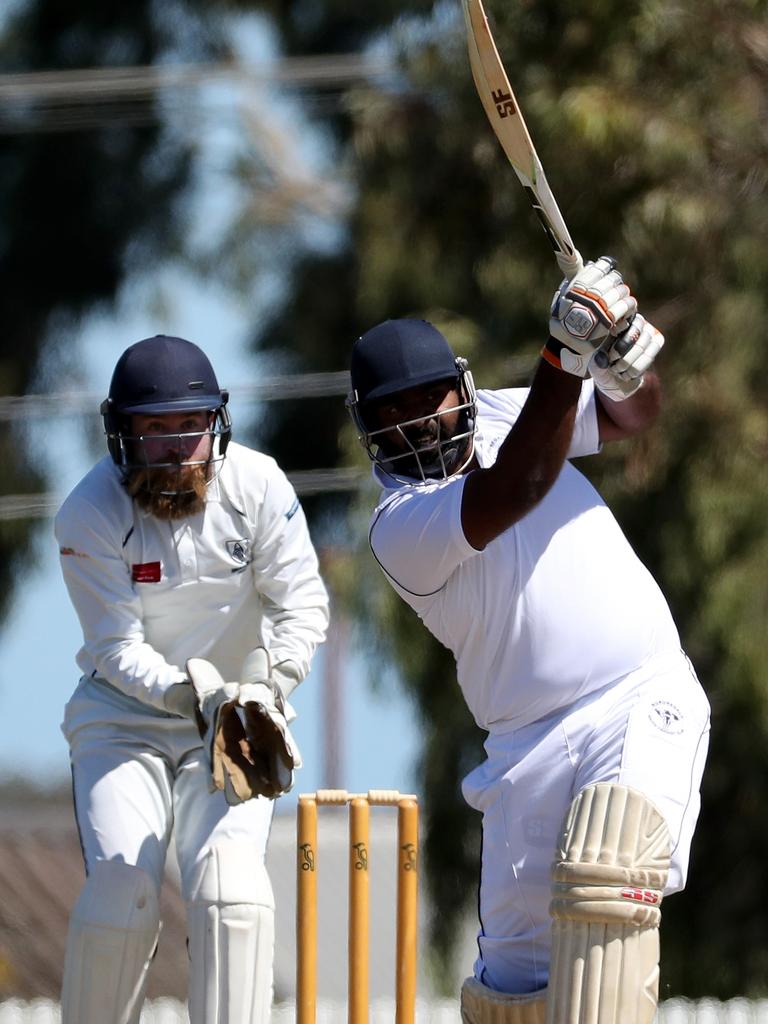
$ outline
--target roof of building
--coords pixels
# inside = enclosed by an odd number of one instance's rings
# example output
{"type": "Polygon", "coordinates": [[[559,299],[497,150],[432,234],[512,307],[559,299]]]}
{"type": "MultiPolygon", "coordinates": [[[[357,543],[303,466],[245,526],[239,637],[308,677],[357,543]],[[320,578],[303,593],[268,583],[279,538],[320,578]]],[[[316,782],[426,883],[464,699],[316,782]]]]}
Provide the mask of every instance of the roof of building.
{"type": "MultiPolygon", "coordinates": [[[[59,998],[68,919],[84,880],[83,863],[69,794],[66,790],[45,801],[8,800],[0,793],[0,951],[0,1002],[6,999],[59,998]]],[[[347,981],[347,818],[345,809],[330,808],[321,810],[317,854],[318,886],[318,998],[344,999],[347,981]]],[[[393,993],[395,968],[396,842],[395,814],[388,808],[372,808],[369,857],[370,871],[370,999],[386,998],[393,993]]],[[[267,863],[276,898],[275,999],[279,1002],[293,997],[295,972],[296,855],[295,818],[292,807],[278,804],[269,843],[267,863]]],[[[177,864],[171,847],[161,898],[162,928],[158,950],[149,975],[147,998],[186,998],[188,966],[184,904],[179,889],[177,864]]],[[[461,942],[460,971],[469,972],[474,956],[474,925],[470,922],[461,942]]],[[[434,990],[421,959],[419,989],[426,996],[434,990]]],[[[423,892],[420,896],[420,921],[426,920],[423,892]]]]}
{"type": "MultiPolygon", "coordinates": [[[[39,809],[3,805],[0,817],[3,823],[0,840],[0,999],[46,997],[58,999],[60,988],[69,915],[84,881],[84,868],[70,801],[57,805],[43,805],[39,809]]],[[[171,996],[182,1000],[186,995],[186,942],[185,909],[177,884],[168,876],[161,892],[162,933],[157,955],[149,979],[147,997],[171,996]]]]}

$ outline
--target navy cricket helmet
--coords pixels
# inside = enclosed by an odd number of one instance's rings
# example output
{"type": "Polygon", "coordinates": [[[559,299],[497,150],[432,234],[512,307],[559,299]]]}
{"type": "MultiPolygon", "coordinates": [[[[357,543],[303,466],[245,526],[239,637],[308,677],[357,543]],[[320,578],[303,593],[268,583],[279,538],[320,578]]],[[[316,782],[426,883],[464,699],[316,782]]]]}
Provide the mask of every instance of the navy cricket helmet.
{"type": "Polygon", "coordinates": [[[352,387],[359,403],[375,400],[415,386],[450,379],[458,380],[459,372],[454,354],[444,335],[428,321],[415,319],[386,320],[363,334],[353,346],[350,371],[352,387]]]}
{"type": "Polygon", "coordinates": [[[108,397],[101,404],[100,411],[103,418],[109,453],[115,463],[126,469],[135,468],[132,443],[138,440],[131,432],[131,416],[204,411],[214,414],[215,422],[212,432],[219,440],[218,456],[222,460],[231,436],[231,422],[227,408],[229,393],[220,388],[212,366],[207,356],[196,344],[178,337],[158,335],[138,342],[126,349],[117,362],[111,380],[108,397]]]}
{"type": "Polygon", "coordinates": [[[445,478],[465,468],[464,457],[472,448],[476,411],[474,383],[466,360],[455,356],[446,338],[434,325],[425,320],[404,318],[384,321],[359,337],[352,348],[350,371],[352,389],[347,399],[347,407],[358,430],[359,439],[372,460],[397,480],[401,477],[426,479],[445,478]],[[365,421],[374,403],[407,389],[444,381],[452,381],[460,397],[458,423],[449,436],[444,434],[442,417],[456,410],[450,409],[438,414],[380,429],[365,421]],[[426,420],[437,420],[437,442],[425,447],[415,446],[407,437],[404,428],[416,426],[426,420]],[[405,452],[399,444],[392,444],[393,432],[405,443],[405,452]]]}

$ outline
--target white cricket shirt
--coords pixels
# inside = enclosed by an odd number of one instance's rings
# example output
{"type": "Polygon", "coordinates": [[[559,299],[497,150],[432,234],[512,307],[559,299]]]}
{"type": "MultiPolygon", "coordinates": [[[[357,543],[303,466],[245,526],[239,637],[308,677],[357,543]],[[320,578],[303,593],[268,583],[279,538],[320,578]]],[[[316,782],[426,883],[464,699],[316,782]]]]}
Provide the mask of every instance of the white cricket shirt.
{"type": "MultiPolygon", "coordinates": [[[[466,474],[431,483],[400,484],[375,466],[374,476],[385,488],[371,521],[370,544],[374,555],[397,592],[413,608],[433,635],[454,653],[463,696],[479,727],[491,731],[527,725],[628,674],[657,652],[680,650],[680,640],[667,604],[656,582],[635,554],[607,506],[584,476],[567,461],[550,491],[534,509],[479,552],[465,538],[461,524],[461,501],[466,474]]],[[[476,450],[481,467],[492,465],[527,396],[528,389],[478,391],[476,450]]],[[[582,389],[569,458],[596,453],[600,447],[593,385],[590,380],[582,389]]]]}
{"type": "Polygon", "coordinates": [[[272,458],[232,442],[219,475],[209,486],[205,508],[197,515],[166,522],[139,508],[122,485],[120,471],[108,456],[96,464],[67,497],[54,523],[66,586],[82,626],[84,641],[76,659],[84,675],[99,677],[126,694],[163,710],[163,693],[171,684],[185,680],[184,664],[191,656],[209,659],[227,680],[237,680],[245,655],[264,642],[274,661],[293,660],[304,677],[315,648],[324,638],[328,620],[328,601],[302,508],[289,481],[272,458]]]}

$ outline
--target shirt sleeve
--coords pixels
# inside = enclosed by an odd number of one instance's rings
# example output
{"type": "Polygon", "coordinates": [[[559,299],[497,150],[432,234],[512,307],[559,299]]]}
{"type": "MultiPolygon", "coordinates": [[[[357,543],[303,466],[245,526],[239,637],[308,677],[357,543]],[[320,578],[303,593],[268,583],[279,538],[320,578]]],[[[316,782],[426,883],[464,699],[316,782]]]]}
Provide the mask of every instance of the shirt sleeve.
{"type": "MultiPolygon", "coordinates": [[[[529,394],[529,388],[512,388],[496,391],[488,391],[482,390],[478,392],[483,419],[489,424],[491,434],[505,436],[512,429],[524,406],[529,394]]],[[[590,378],[583,382],[577,408],[573,433],[567,456],[571,458],[595,454],[600,450],[594,383],[590,378]]]]}
{"type": "Polygon", "coordinates": [[[590,379],[585,381],[582,387],[577,410],[573,434],[567,458],[573,458],[595,454],[599,452],[601,448],[598,425],[594,382],[590,379]]]}
{"type": "Polygon", "coordinates": [[[461,524],[461,503],[466,476],[461,475],[436,486],[405,488],[383,503],[374,514],[369,534],[369,541],[374,556],[389,578],[401,589],[415,596],[426,597],[438,591],[462,562],[478,553],[465,538],[461,524]]]}
{"type": "Polygon", "coordinates": [[[140,600],[133,588],[129,568],[122,556],[122,539],[119,525],[93,504],[82,498],[70,497],[56,516],[55,532],[59,545],[61,566],[67,590],[81,625],[84,641],[78,660],[84,670],[102,678],[124,693],[165,711],[163,696],[169,686],[187,678],[183,670],[169,662],[145,641],[140,600]]]}
{"type": "Polygon", "coordinates": [[[290,660],[298,667],[301,680],[307,674],[312,656],[317,646],[324,641],[328,624],[328,595],[319,573],[318,560],[310,536],[304,512],[292,486],[283,472],[273,463],[264,500],[258,516],[257,530],[252,565],[256,585],[271,625],[270,655],[273,663],[290,660]]]}

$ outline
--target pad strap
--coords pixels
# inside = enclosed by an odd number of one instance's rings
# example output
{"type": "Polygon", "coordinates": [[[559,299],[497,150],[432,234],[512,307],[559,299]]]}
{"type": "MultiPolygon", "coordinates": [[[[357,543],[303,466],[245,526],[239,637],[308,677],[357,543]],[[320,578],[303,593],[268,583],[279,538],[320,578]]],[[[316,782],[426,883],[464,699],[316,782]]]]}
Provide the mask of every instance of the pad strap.
{"type": "Polygon", "coordinates": [[[545,1020],[546,989],[530,994],[515,995],[491,990],[473,977],[464,980],[461,991],[461,1016],[462,1024],[544,1024],[545,1020]]]}

